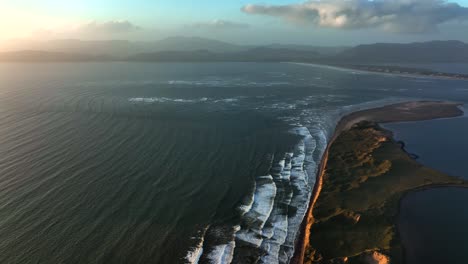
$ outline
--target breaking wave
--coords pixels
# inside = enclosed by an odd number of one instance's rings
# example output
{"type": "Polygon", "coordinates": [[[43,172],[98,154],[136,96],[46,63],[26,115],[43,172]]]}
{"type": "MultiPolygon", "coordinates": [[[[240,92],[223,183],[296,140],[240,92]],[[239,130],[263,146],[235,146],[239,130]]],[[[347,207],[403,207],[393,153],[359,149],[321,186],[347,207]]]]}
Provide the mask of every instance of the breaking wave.
{"type": "Polygon", "coordinates": [[[139,103],[163,103],[167,102],[182,103],[191,103],[204,102],[208,101],[208,98],[204,97],[203,98],[191,99],[170,98],[166,97],[147,97],[149,98],[141,97],[138,97],[134,98],[130,98],[129,100],[130,102],[139,103]]]}
{"type": "Polygon", "coordinates": [[[246,98],[242,96],[237,96],[239,97],[225,98],[211,98],[205,97],[189,99],[181,98],[158,97],[139,97],[129,98],[128,101],[132,103],[142,103],[146,104],[161,103],[202,103],[206,102],[209,103],[235,103],[240,101],[240,100],[246,98]]]}
{"type": "Polygon", "coordinates": [[[269,157],[270,163],[270,174],[256,177],[254,181],[251,193],[243,199],[242,204],[237,208],[240,215],[240,224],[231,228],[211,226],[207,232],[203,232],[203,236],[195,249],[191,251],[186,259],[190,263],[213,263],[217,264],[238,263],[245,263],[246,258],[258,258],[253,262],[270,264],[281,263],[289,263],[294,253],[294,246],[301,222],[306,213],[311,194],[316,178],[317,162],[313,160],[326,146],[326,133],[317,129],[313,136],[306,127],[297,127],[290,130],[290,133],[301,137],[298,143],[288,152],[269,157]],[[207,241],[214,241],[214,243],[207,243],[207,241]]]}

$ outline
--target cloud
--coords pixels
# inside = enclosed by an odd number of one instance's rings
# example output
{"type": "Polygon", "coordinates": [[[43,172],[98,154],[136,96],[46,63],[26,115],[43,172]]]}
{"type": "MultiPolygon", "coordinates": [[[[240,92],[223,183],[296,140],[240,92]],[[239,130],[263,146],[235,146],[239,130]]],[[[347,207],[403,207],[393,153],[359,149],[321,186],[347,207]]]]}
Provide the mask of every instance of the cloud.
{"type": "Polygon", "coordinates": [[[439,25],[447,22],[459,20],[468,20],[468,8],[443,0],[332,0],[309,0],[303,3],[284,5],[260,5],[250,4],[243,7],[242,11],[249,14],[265,15],[283,18],[290,22],[307,25],[310,24],[319,27],[345,29],[356,29],[377,28],[389,32],[412,33],[423,33],[437,30],[439,25]]]}
{"type": "Polygon", "coordinates": [[[197,28],[218,29],[222,30],[227,29],[245,29],[250,27],[250,24],[240,23],[224,20],[214,20],[212,21],[204,22],[200,22],[192,24],[191,27],[197,28]]]}
{"type": "Polygon", "coordinates": [[[116,34],[133,32],[141,29],[139,26],[135,25],[128,21],[122,20],[118,20],[114,21],[109,21],[101,23],[94,21],[83,25],[78,27],[78,31],[82,33],[89,34],[116,34]]]}

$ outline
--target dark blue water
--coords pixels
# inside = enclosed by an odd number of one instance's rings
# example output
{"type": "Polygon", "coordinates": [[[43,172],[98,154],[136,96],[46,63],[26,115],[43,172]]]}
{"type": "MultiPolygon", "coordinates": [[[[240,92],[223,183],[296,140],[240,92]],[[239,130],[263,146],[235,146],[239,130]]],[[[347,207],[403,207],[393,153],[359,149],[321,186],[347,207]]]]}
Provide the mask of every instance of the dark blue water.
{"type": "Polygon", "coordinates": [[[444,99],[468,102],[467,81],[440,80],[377,75],[291,64],[230,63],[181,64],[97,63],[65,64],[0,64],[0,238],[0,263],[287,263],[294,252],[294,242],[315,181],[315,173],[327,142],[339,117],[352,111],[402,100],[424,99],[444,99]]]}
{"type": "MultiPolygon", "coordinates": [[[[407,264],[428,264],[451,263],[457,264],[466,263],[468,248],[468,189],[447,187],[424,190],[411,193],[402,200],[398,222],[400,235],[405,249],[405,259],[407,264]]],[[[418,161],[427,166],[451,175],[468,179],[468,165],[466,157],[468,150],[468,142],[466,138],[468,131],[468,117],[390,124],[384,126],[393,131],[397,139],[404,141],[406,150],[419,156],[418,161]]]]}
{"type": "Polygon", "coordinates": [[[410,194],[405,197],[401,204],[401,209],[399,219],[400,236],[405,246],[405,259],[407,264],[438,264],[443,263],[458,264],[462,264],[466,263],[468,247],[468,230],[467,226],[468,220],[468,189],[464,188],[438,188],[429,190],[415,192],[410,194]]]}
{"type": "Polygon", "coordinates": [[[468,133],[468,117],[444,119],[416,122],[386,124],[385,127],[390,129],[394,132],[396,139],[404,141],[406,150],[419,156],[418,161],[430,167],[451,175],[468,179],[468,164],[466,163],[468,152],[468,140],[465,138],[468,133]]]}

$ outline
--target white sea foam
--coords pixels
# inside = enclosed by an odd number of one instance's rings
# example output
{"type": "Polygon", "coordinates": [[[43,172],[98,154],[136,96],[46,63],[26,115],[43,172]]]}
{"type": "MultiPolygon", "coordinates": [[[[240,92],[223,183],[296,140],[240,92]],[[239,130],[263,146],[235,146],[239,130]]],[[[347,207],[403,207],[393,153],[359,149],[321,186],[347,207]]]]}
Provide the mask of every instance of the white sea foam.
{"type": "Polygon", "coordinates": [[[190,264],[198,264],[200,259],[202,255],[204,250],[203,248],[205,235],[207,230],[210,227],[205,227],[200,233],[200,237],[195,237],[191,239],[196,239],[199,241],[198,242],[195,247],[192,248],[187,254],[185,260],[190,264]]]}
{"type": "Polygon", "coordinates": [[[252,207],[244,216],[245,222],[249,224],[249,226],[242,229],[236,235],[237,239],[253,245],[259,248],[263,240],[263,228],[273,209],[277,188],[271,175],[258,177],[256,180],[257,182],[252,207]]]}
{"type": "Polygon", "coordinates": [[[127,99],[131,102],[138,103],[163,103],[167,102],[184,103],[190,103],[205,102],[209,100],[209,99],[205,97],[201,98],[191,99],[171,98],[165,97],[135,97],[137,98],[133,98],[127,99]]]}
{"type": "Polygon", "coordinates": [[[241,214],[241,216],[243,216],[252,209],[253,204],[254,204],[256,189],[256,181],[254,181],[253,184],[253,190],[250,195],[249,197],[244,198],[244,200],[242,204],[238,208],[241,214]]]}
{"type": "Polygon", "coordinates": [[[188,99],[179,98],[159,97],[139,97],[129,98],[128,101],[134,103],[144,103],[148,104],[157,103],[205,103],[203,102],[212,103],[234,103],[238,102],[242,99],[247,98],[243,96],[237,96],[239,97],[215,99],[204,97],[200,98],[188,99]]]}
{"type": "Polygon", "coordinates": [[[203,242],[202,240],[200,246],[195,248],[191,251],[188,252],[186,258],[187,262],[191,264],[198,264],[201,257],[203,253],[203,249],[202,244],[203,246],[203,242]]]}
{"type": "Polygon", "coordinates": [[[233,234],[231,235],[231,239],[228,243],[214,246],[213,250],[209,253],[208,252],[207,258],[210,262],[212,264],[229,264],[232,262],[236,245],[235,240],[236,233],[240,230],[240,226],[235,226],[233,230],[233,234]]]}
{"type": "Polygon", "coordinates": [[[261,258],[261,263],[278,263],[280,250],[286,239],[288,232],[288,212],[283,210],[289,206],[293,196],[293,192],[289,185],[291,173],[291,160],[293,156],[293,153],[286,153],[284,158],[278,162],[274,169],[276,173],[273,174],[275,181],[278,182],[278,198],[282,199],[275,202],[277,202],[263,231],[265,238],[260,248],[267,254],[261,258]],[[281,206],[277,203],[280,202],[281,206]]]}
{"type": "Polygon", "coordinates": [[[317,149],[317,145],[309,130],[305,127],[297,127],[290,132],[294,133],[303,137],[301,141],[296,145],[290,159],[290,163],[285,166],[282,174],[290,174],[290,186],[297,191],[294,196],[288,197],[284,200],[290,207],[296,209],[296,214],[286,217],[277,216],[271,219],[275,230],[275,234],[270,240],[266,240],[262,247],[270,253],[261,258],[261,263],[289,263],[294,253],[294,247],[296,238],[301,224],[307,210],[312,188],[315,183],[315,172],[317,168],[316,162],[313,159],[313,154],[317,149]]]}
{"type": "MultiPolygon", "coordinates": [[[[245,198],[243,202],[238,208],[242,220],[241,229],[234,233],[235,240],[211,247],[209,252],[204,256],[211,263],[230,263],[236,250],[236,243],[242,243],[244,251],[246,246],[254,250],[258,249],[262,252],[258,263],[278,264],[289,263],[294,253],[295,242],[299,232],[299,228],[307,211],[318,168],[318,162],[325,150],[329,134],[340,116],[345,112],[356,109],[344,109],[340,112],[330,112],[325,115],[306,109],[290,121],[298,124],[290,132],[301,137],[297,145],[293,147],[292,151],[284,153],[282,158],[270,158],[274,161],[271,166],[270,175],[257,177],[254,182],[251,194],[245,198]],[[308,124],[309,128],[300,124],[308,124]]],[[[330,96],[321,100],[339,100],[343,98],[330,96]]],[[[275,107],[289,108],[280,104],[275,107]]]]}
{"type": "Polygon", "coordinates": [[[288,85],[291,83],[285,81],[263,82],[259,82],[246,80],[242,79],[235,78],[233,79],[211,79],[189,80],[171,80],[164,83],[171,85],[188,86],[192,86],[215,87],[240,87],[244,86],[259,87],[266,87],[279,86],[288,85]]]}
{"type": "Polygon", "coordinates": [[[461,104],[458,108],[462,111],[463,111],[463,117],[468,117],[467,106],[468,105],[464,104],[462,106],[461,104]]]}
{"type": "Polygon", "coordinates": [[[224,99],[214,100],[215,103],[223,102],[228,103],[238,102],[240,100],[237,98],[228,98],[224,99]]]}

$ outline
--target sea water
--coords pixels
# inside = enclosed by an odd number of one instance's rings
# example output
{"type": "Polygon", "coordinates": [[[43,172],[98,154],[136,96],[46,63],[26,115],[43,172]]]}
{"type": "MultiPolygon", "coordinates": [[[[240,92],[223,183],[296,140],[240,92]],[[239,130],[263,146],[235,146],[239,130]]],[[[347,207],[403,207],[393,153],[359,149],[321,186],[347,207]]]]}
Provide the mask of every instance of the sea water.
{"type": "Polygon", "coordinates": [[[419,99],[442,99],[468,102],[467,82],[459,80],[441,80],[383,75],[282,63],[80,63],[20,64],[0,64],[0,238],[0,263],[288,263],[291,258],[301,222],[305,214],[319,163],[327,143],[339,118],[353,111],[403,101],[419,99]]]}

